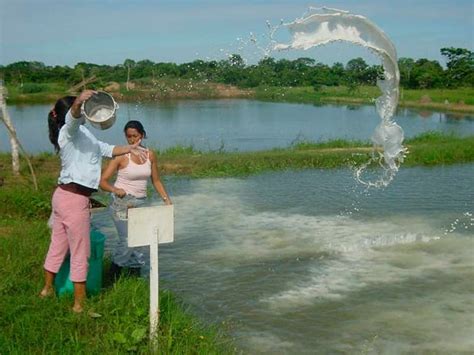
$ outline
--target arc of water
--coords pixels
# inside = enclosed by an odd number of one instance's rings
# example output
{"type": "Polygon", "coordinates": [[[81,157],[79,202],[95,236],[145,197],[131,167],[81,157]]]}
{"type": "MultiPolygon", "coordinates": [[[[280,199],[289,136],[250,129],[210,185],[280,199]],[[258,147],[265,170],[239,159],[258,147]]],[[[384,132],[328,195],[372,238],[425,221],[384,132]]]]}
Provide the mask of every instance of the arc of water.
{"type": "MultiPolygon", "coordinates": [[[[359,15],[355,15],[343,10],[327,8],[310,8],[308,12],[300,18],[290,23],[284,23],[277,27],[286,27],[292,36],[291,42],[286,44],[277,42],[272,38],[273,50],[308,49],[338,41],[342,41],[365,47],[377,55],[381,60],[385,78],[377,80],[377,85],[383,93],[376,100],[376,107],[381,120],[380,124],[376,127],[372,137],[374,147],[381,147],[383,152],[379,152],[378,160],[384,169],[384,175],[376,182],[363,181],[361,177],[363,172],[375,157],[356,171],[356,176],[360,182],[370,186],[386,186],[392,180],[405,156],[407,150],[402,144],[404,137],[403,129],[391,119],[395,112],[398,103],[399,93],[399,82],[400,76],[397,61],[397,54],[394,45],[382,30],[366,18],[359,15]]],[[[272,31],[272,36],[276,31],[272,31]]]]}

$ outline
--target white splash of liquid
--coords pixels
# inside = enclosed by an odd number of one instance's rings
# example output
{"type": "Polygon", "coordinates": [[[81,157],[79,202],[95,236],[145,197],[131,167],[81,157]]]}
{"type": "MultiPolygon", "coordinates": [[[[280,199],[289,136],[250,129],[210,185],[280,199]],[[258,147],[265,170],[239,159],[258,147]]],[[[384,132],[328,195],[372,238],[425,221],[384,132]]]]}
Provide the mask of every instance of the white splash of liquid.
{"type": "Polygon", "coordinates": [[[374,151],[371,159],[356,170],[355,175],[358,181],[370,187],[379,187],[386,186],[391,182],[404,158],[407,150],[402,144],[404,137],[403,129],[392,120],[398,103],[399,93],[399,73],[396,50],[393,44],[383,31],[365,17],[352,14],[346,11],[327,8],[311,8],[304,16],[290,23],[282,23],[271,31],[271,38],[279,27],[286,27],[292,36],[291,42],[287,44],[279,43],[272,38],[272,50],[308,49],[338,41],[348,42],[365,47],[377,55],[381,60],[385,78],[377,80],[377,84],[382,92],[381,96],[376,99],[376,107],[382,122],[376,127],[371,139],[374,145],[374,151]],[[378,162],[383,169],[382,175],[374,181],[363,180],[362,175],[368,166],[374,162],[378,162]]]}
{"type": "Polygon", "coordinates": [[[92,115],[91,119],[96,122],[101,122],[105,121],[111,117],[114,111],[108,108],[100,108],[92,115]]]}

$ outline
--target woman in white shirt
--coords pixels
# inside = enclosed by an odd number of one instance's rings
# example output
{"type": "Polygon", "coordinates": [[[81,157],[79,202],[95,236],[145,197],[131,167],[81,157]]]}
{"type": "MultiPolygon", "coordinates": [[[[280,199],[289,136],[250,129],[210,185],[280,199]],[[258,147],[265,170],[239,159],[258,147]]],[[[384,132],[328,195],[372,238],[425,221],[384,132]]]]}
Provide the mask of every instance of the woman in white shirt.
{"type": "Polygon", "coordinates": [[[102,157],[110,157],[131,153],[138,155],[144,154],[143,149],[139,148],[139,141],[132,145],[120,146],[114,146],[100,141],[84,126],[85,120],[81,113],[81,104],[96,93],[91,90],[85,90],[78,97],[67,96],[58,100],[48,116],[49,136],[51,142],[60,156],[61,162],[61,171],[58,180],[58,185],[54,192],[52,200],[53,223],[51,241],[44,265],[45,273],[45,285],[40,293],[41,297],[51,296],[54,292],[53,285],[54,279],[69,250],[71,257],[71,265],[70,278],[74,285],[74,312],[83,312],[83,302],[86,296],[86,281],[90,248],[90,222],[89,197],[92,192],[97,191],[100,179],[102,157]]]}

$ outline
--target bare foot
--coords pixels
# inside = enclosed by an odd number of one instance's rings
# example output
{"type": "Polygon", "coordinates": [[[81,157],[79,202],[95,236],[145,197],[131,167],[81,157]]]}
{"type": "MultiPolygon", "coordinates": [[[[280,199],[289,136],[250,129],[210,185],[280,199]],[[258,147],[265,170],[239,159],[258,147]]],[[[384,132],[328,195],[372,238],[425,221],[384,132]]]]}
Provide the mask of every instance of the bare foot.
{"type": "Polygon", "coordinates": [[[44,287],[41,291],[39,295],[40,298],[44,298],[52,296],[54,293],[54,289],[50,287],[44,287]]]}
{"type": "Polygon", "coordinates": [[[82,305],[78,304],[74,304],[73,308],[72,306],[72,311],[75,313],[81,313],[83,312],[83,308],[82,305]]]}

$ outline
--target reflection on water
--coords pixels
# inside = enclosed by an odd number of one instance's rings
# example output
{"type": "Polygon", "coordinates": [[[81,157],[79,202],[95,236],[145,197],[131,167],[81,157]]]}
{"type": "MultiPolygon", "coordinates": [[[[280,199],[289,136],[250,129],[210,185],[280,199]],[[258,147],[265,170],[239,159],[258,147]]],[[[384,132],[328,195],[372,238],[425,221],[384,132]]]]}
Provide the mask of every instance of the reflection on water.
{"type": "Polygon", "coordinates": [[[404,108],[398,108],[396,114],[400,117],[407,117],[416,118],[429,119],[435,122],[450,123],[448,122],[456,123],[457,120],[461,120],[474,121],[474,116],[471,114],[460,112],[439,112],[431,111],[426,109],[404,108]]]}
{"type": "MultiPolygon", "coordinates": [[[[329,105],[319,106],[299,104],[261,102],[249,100],[202,100],[161,103],[133,104],[120,103],[115,126],[102,132],[91,128],[95,135],[104,141],[116,144],[124,143],[122,128],[129,119],[138,119],[142,121],[148,133],[147,145],[153,148],[163,149],[180,144],[188,146],[192,145],[199,150],[218,150],[222,146],[229,151],[239,150],[244,151],[271,149],[277,147],[287,147],[298,137],[314,141],[323,141],[340,138],[368,141],[380,120],[374,106],[361,106],[329,105]]],[[[54,152],[48,138],[46,117],[51,107],[47,105],[35,105],[33,106],[10,106],[9,111],[20,139],[26,150],[32,154],[43,151],[54,152]]],[[[472,115],[459,119],[451,119],[449,114],[433,112],[430,117],[421,118],[416,110],[399,109],[394,119],[404,130],[408,138],[429,130],[454,133],[462,136],[474,134],[474,120],[472,115]]],[[[10,149],[6,131],[0,125],[0,151],[6,151],[10,149]]]]}
{"type": "MultiPolygon", "coordinates": [[[[203,319],[213,322],[229,321],[238,346],[247,353],[282,354],[344,353],[451,353],[471,351],[474,345],[473,333],[474,251],[473,187],[474,165],[401,169],[393,183],[383,190],[360,191],[347,169],[271,173],[240,179],[208,179],[196,180],[172,178],[165,182],[175,204],[175,240],[173,244],[160,246],[160,274],[162,285],[174,291],[203,319]]],[[[109,218],[102,213],[94,215],[94,222],[109,236],[108,249],[113,243],[113,229],[109,218]]]]}

